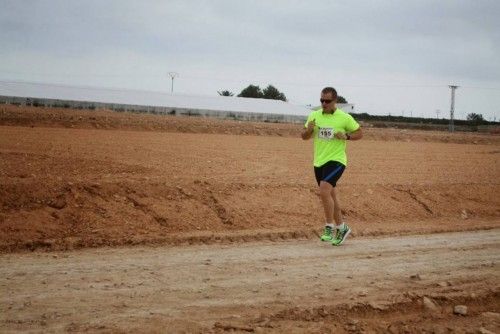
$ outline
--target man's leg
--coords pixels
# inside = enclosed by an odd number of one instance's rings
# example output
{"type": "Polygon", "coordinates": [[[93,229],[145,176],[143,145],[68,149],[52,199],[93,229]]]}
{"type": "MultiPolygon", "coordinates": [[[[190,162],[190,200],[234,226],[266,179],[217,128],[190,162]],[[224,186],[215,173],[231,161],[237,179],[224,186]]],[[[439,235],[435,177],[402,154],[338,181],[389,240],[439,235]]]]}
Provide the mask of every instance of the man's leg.
{"type": "Polygon", "coordinates": [[[321,201],[322,199],[323,209],[324,207],[325,220],[327,224],[333,224],[334,218],[335,203],[333,198],[332,197],[331,192],[335,190],[334,189],[333,187],[330,183],[323,181],[321,181],[319,186],[321,201]]]}
{"type": "Polygon", "coordinates": [[[350,234],[351,230],[348,225],[343,222],[343,219],[340,204],[337,195],[335,191],[335,187],[332,187],[331,196],[334,203],[334,216],[336,224],[337,224],[336,229],[336,233],[334,239],[332,240],[332,244],[338,246],[342,244],[349,234],[350,234]]]}
{"type": "Polygon", "coordinates": [[[324,210],[325,218],[326,223],[324,232],[320,239],[323,241],[327,241],[329,242],[333,241],[335,233],[334,222],[333,224],[334,216],[334,203],[333,199],[330,194],[332,188],[333,189],[332,185],[322,180],[319,184],[319,190],[324,210]]]}
{"type": "Polygon", "coordinates": [[[341,210],[340,203],[336,194],[336,189],[337,188],[333,187],[331,189],[330,195],[334,203],[334,219],[337,225],[338,226],[342,224],[343,223],[343,219],[341,210]]]}
{"type": "Polygon", "coordinates": [[[335,227],[334,220],[338,222],[339,224],[342,223],[342,217],[340,205],[335,195],[335,187],[345,168],[344,164],[334,161],[330,161],[320,167],[315,167],[315,174],[319,187],[320,195],[324,210],[326,224],[324,233],[321,237],[321,241],[331,241],[332,245],[339,234],[335,227]]]}

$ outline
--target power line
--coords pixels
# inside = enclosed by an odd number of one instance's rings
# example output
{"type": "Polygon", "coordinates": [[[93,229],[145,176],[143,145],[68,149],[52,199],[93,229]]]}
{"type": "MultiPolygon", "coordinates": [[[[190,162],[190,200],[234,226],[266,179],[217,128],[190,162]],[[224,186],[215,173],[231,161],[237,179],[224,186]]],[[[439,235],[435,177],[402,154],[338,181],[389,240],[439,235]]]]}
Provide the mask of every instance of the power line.
{"type": "Polygon", "coordinates": [[[55,77],[69,77],[67,76],[74,77],[156,77],[160,78],[162,75],[152,74],[100,74],[92,73],[94,74],[71,73],[52,73],[44,72],[46,73],[40,72],[24,72],[10,71],[0,70],[0,73],[12,74],[17,75],[32,75],[36,76],[55,77]]]}
{"type": "Polygon", "coordinates": [[[137,91],[148,92],[154,92],[163,93],[162,91],[144,90],[139,89],[123,88],[118,87],[100,86],[77,85],[71,84],[56,83],[38,82],[18,80],[0,80],[0,84],[18,84],[33,85],[46,86],[62,88],[81,88],[95,90],[100,90],[104,89],[110,91],[118,91],[116,92],[124,91],[128,91],[133,92],[137,91]]]}
{"type": "Polygon", "coordinates": [[[461,88],[474,89],[491,90],[500,90],[500,88],[492,87],[486,87],[470,86],[461,86],[461,88]]]}
{"type": "MultiPolygon", "coordinates": [[[[92,74],[72,73],[26,72],[6,70],[0,69],[0,73],[19,75],[51,76],[54,77],[62,76],[81,77],[138,77],[161,78],[164,76],[158,74],[148,73],[113,74],[108,74],[96,73],[92,74]]],[[[393,84],[377,84],[337,83],[336,87],[370,88],[443,88],[448,85],[434,84],[402,84],[397,83],[393,84]]],[[[241,83],[243,81],[253,82],[266,81],[265,79],[258,79],[254,78],[237,80],[228,78],[221,77],[194,75],[186,74],[182,76],[186,78],[211,80],[215,79],[227,82],[241,83]]],[[[313,87],[317,87],[319,83],[304,83],[272,80],[276,83],[275,84],[295,86],[313,87]]],[[[487,90],[500,90],[500,87],[469,86],[464,85],[460,88],[487,90]]]]}

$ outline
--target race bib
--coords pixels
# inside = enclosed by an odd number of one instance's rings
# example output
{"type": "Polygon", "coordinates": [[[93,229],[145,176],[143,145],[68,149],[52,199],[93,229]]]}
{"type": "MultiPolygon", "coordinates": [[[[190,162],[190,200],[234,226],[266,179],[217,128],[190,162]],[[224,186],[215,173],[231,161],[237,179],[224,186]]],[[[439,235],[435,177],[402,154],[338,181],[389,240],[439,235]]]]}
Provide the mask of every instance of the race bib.
{"type": "Polygon", "coordinates": [[[329,140],[333,138],[334,136],[334,129],[332,128],[319,128],[318,137],[320,139],[324,139],[329,140]]]}

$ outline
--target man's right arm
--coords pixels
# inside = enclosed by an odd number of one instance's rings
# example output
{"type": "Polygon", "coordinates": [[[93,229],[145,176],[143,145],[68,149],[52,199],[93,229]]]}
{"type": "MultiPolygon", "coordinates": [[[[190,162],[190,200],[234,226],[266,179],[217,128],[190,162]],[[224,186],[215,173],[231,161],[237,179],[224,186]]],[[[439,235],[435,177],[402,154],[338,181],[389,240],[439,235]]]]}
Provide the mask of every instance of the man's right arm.
{"type": "Polygon", "coordinates": [[[307,140],[311,138],[313,134],[315,125],[315,120],[312,120],[308,122],[307,126],[303,131],[301,134],[301,136],[303,140],[307,140]]]}

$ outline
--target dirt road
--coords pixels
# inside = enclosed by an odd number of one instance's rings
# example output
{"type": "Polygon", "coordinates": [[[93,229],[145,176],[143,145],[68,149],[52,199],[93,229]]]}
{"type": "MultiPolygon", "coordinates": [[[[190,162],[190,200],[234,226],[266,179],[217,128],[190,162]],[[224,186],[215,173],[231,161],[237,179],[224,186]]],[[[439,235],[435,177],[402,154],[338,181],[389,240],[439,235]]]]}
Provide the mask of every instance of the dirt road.
{"type": "Polygon", "coordinates": [[[274,332],[302,331],[325,332],[359,332],[366,328],[373,332],[417,332],[447,330],[458,333],[475,332],[481,328],[496,332],[500,331],[500,306],[498,300],[500,281],[500,229],[484,231],[447,233],[418,236],[349,239],[343,247],[336,247],[314,240],[298,240],[283,242],[262,242],[233,245],[206,245],[150,248],[146,247],[105,249],[55,253],[13,254],[0,256],[0,286],[2,290],[0,312],[2,332],[30,331],[151,332],[219,332],[227,330],[274,332]],[[466,316],[454,315],[452,308],[462,303],[469,308],[466,316]],[[423,296],[429,297],[436,304],[427,307],[422,304],[423,296]]]}

